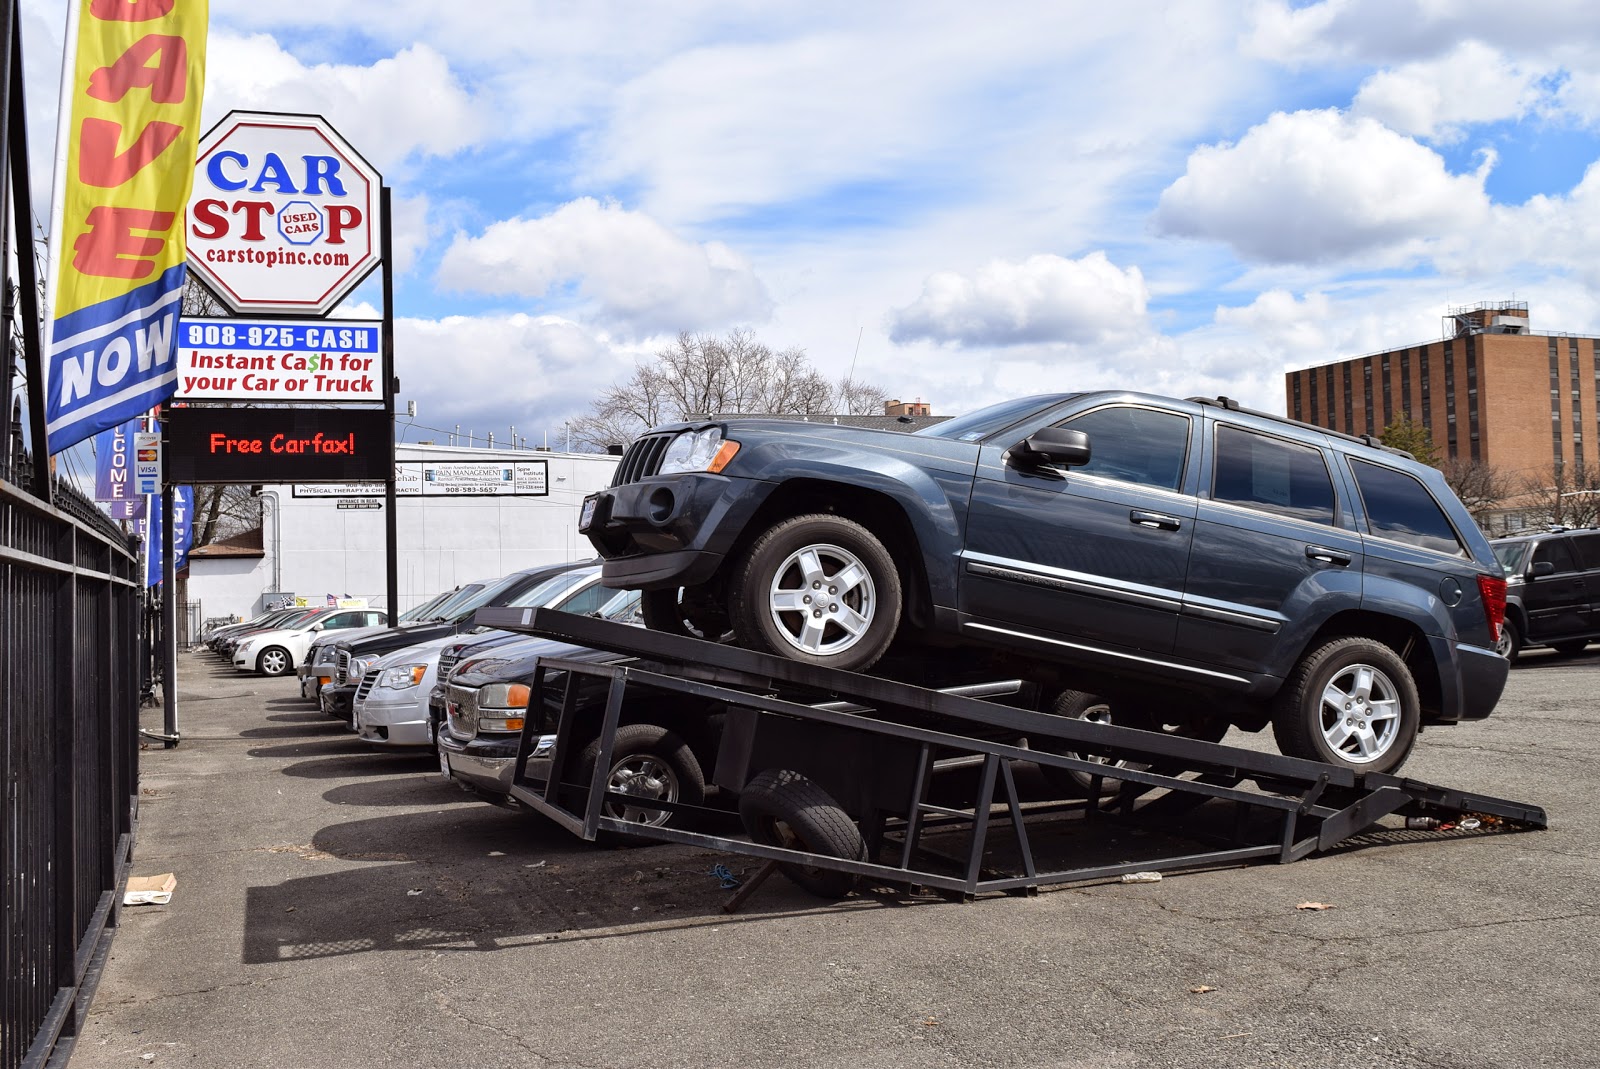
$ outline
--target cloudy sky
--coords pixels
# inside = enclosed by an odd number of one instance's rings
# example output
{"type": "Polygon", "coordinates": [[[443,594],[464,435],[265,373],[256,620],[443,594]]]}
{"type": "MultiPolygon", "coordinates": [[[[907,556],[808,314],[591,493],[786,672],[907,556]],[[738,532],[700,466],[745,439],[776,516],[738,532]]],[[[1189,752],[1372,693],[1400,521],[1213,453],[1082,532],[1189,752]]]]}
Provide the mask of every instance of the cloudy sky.
{"type": "MultiPolygon", "coordinates": [[[[879,2],[479,0],[450,4],[412,0],[212,0],[204,125],[235,109],[321,113],[382,172],[395,197],[397,361],[405,399],[420,405],[412,442],[442,428],[561,441],[561,424],[679,332],[749,328],[775,348],[798,346],[830,377],[855,376],[949,415],[1020,393],[1116,386],[1176,394],[1230,394],[1257,408],[1284,411],[1283,371],[1437,337],[1448,305],[1526,299],[1536,329],[1600,334],[1600,21],[1582,0],[1320,0],[879,2]]],[[[65,0],[23,0],[32,145],[42,160],[53,142],[65,0]]],[[[341,311],[374,314],[381,296],[370,282],[341,311]]]]}

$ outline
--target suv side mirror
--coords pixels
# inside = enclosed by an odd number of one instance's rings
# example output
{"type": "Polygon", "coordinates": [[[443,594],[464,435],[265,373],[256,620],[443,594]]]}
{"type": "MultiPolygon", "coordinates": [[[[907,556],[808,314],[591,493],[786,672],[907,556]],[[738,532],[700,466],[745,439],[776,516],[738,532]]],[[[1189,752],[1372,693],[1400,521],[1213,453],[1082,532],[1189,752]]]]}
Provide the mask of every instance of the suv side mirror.
{"type": "Polygon", "coordinates": [[[1529,578],[1536,578],[1549,575],[1554,573],[1555,569],[1554,563],[1550,561],[1536,561],[1530,565],[1527,573],[1529,578]]]}
{"type": "Polygon", "coordinates": [[[1091,460],[1091,450],[1089,438],[1085,431],[1056,427],[1047,427],[1038,431],[1010,450],[1009,454],[1024,462],[1036,464],[1051,463],[1066,466],[1083,465],[1091,460]]]}

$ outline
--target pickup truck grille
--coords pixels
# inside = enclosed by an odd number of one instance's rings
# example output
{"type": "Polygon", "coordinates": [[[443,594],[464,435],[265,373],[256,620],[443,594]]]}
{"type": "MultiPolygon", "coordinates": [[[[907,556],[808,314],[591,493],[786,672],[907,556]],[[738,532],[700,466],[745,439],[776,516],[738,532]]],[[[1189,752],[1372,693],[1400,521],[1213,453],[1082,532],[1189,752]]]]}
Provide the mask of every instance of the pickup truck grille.
{"type": "Polygon", "coordinates": [[[478,728],[478,689],[451,685],[446,690],[447,721],[450,728],[458,737],[470,739],[476,736],[478,728]]]}
{"type": "Polygon", "coordinates": [[[334,679],[337,685],[347,685],[349,681],[350,655],[348,651],[340,650],[337,656],[336,668],[334,679]]]}
{"type": "Polygon", "coordinates": [[[658,473],[667,447],[676,434],[646,435],[636,440],[629,448],[618,467],[611,486],[621,486],[658,473]]]}

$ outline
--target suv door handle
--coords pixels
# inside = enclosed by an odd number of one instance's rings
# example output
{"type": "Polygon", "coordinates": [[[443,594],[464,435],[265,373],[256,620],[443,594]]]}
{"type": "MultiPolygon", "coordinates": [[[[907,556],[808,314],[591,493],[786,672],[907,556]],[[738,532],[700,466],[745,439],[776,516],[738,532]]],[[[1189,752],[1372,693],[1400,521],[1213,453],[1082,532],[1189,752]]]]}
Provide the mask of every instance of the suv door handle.
{"type": "Polygon", "coordinates": [[[1181,522],[1177,517],[1139,510],[1135,510],[1130,513],[1130,520],[1133,524],[1148,528],[1175,531],[1180,528],[1181,522]]]}
{"type": "Polygon", "coordinates": [[[1350,555],[1336,550],[1314,545],[1307,545],[1305,551],[1306,556],[1310,559],[1325,563],[1341,566],[1348,566],[1352,559],[1350,555]]]}

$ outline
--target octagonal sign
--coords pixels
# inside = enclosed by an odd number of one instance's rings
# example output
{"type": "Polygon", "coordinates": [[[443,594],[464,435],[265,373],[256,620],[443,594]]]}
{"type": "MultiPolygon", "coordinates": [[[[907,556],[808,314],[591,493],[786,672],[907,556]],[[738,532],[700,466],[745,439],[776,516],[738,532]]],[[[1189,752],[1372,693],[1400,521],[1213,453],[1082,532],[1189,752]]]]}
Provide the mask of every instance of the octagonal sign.
{"type": "Polygon", "coordinates": [[[232,112],[201,141],[187,223],[188,264],[235,314],[327,314],[381,262],[380,176],[321,116],[232,112]]]}

